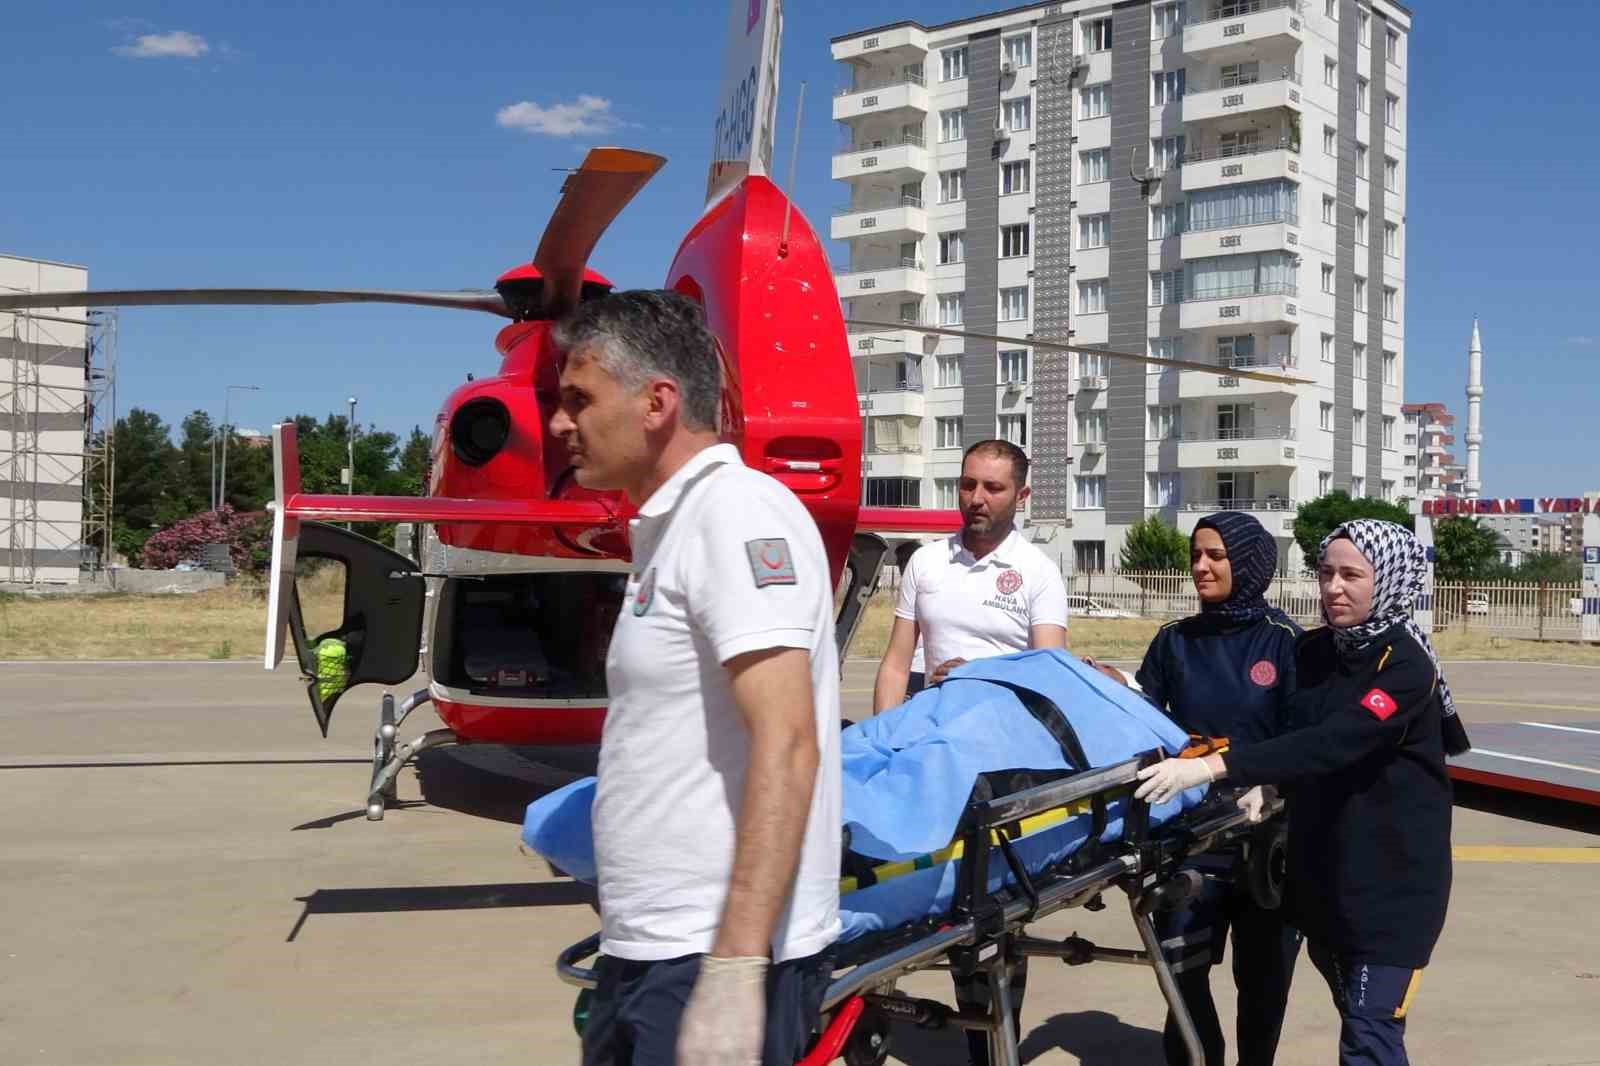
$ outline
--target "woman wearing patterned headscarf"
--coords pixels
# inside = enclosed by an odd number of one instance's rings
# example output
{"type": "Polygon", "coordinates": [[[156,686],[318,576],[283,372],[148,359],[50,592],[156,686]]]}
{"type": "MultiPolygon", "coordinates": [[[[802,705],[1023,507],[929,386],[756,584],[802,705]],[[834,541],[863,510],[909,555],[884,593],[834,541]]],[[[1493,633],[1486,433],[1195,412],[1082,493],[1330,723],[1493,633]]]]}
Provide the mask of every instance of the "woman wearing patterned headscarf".
{"type": "Polygon", "coordinates": [[[1138,794],[1159,803],[1183,788],[1226,777],[1240,784],[1280,783],[1291,798],[1287,905],[1341,1013],[1340,1066],[1403,1066],[1405,1017],[1420,976],[1443,927],[1451,879],[1451,793],[1444,757],[1466,749],[1467,740],[1432,649],[1409,615],[1425,576],[1425,549],[1411,532],[1393,523],[1359,519],[1336,528],[1321,544],[1319,574],[1325,626],[1304,636],[1296,652],[1297,688],[1291,700],[1295,731],[1205,759],[1169,760],[1147,770],[1138,794]]]}
{"type": "MultiPolygon", "coordinates": [[[[1296,642],[1301,630],[1285,615],[1264,599],[1278,564],[1276,541],[1255,518],[1240,512],[1222,512],[1202,518],[1190,538],[1191,575],[1201,602],[1200,613],[1164,626],[1151,645],[1135,678],[1145,695],[1187,731],[1204,737],[1227,737],[1232,747],[1246,747],[1286,731],[1288,698],[1294,687],[1296,642]]],[[[1274,1061],[1300,938],[1279,911],[1260,908],[1244,885],[1231,885],[1237,847],[1199,856],[1191,865],[1206,876],[1196,896],[1184,906],[1156,913],[1158,931],[1205,1052],[1207,1066],[1224,1064],[1225,1040],[1210,987],[1210,969],[1219,962],[1231,934],[1237,1000],[1236,1049],[1239,1066],[1267,1066],[1274,1061]]],[[[1173,1066],[1187,1066],[1189,1059],[1175,1020],[1169,1013],[1164,1034],[1166,1060],[1173,1066]]]]}

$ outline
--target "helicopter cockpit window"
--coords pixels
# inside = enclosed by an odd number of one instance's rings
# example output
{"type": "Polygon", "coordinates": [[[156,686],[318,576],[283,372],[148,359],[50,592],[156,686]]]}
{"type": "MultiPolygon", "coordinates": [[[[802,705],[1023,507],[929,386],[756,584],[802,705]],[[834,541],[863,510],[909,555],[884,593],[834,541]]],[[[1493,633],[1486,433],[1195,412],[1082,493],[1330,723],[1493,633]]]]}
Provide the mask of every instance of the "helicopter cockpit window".
{"type": "Polygon", "coordinates": [[[486,576],[481,579],[448,579],[441,599],[435,631],[435,676],[442,684],[481,695],[511,698],[558,699],[605,698],[605,657],[622,598],[626,577],[617,573],[567,572],[486,576]]]}
{"type": "Polygon", "coordinates": [[[336,631],[345,623],[347,598],[347,567],[345,563],[331,558],[301,555],[296,562],[295,588],[307,637],[314,641],[336,631]]]}

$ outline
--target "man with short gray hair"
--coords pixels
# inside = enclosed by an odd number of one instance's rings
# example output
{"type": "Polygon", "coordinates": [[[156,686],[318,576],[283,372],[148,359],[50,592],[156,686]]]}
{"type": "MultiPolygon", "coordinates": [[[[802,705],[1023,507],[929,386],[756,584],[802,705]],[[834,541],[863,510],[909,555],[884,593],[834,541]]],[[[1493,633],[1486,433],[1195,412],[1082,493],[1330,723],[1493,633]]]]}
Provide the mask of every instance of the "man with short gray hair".
{"type": "Polygon", "coordinates": [[[639,513],[630,524],[631,572],[606,662],[609,706],[603,729],[593,821],[602,932],[599,982],[583,1036],[584,1066],[793,1065],[805,1051],[831,972],[830,948],[837,935],[841,817],[838,668],[828,561],[816,526],[797,498],[777,480],[745,466],[736,447],[718,441],[722,378],[716,344],[696,303],[671,292],[623,292],[582,304],[552,335],[564,353],[560,401],[549,428],[569,446],[577,482],[587,488],[624,491],[639,513]]]}

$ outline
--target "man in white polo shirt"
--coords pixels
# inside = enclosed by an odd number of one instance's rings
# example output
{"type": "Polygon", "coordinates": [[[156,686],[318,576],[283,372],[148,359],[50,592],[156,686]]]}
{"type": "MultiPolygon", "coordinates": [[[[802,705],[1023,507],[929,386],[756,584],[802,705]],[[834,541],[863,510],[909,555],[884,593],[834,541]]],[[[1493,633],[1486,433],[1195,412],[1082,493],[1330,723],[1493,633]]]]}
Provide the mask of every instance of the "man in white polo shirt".
{"type": "Polygon", "coordinates": [[[583,1036],[584,1066],[792,1065],[803,1053],[831,973],[829,948],[839,933],[838,884],[841,839],[838,669],[828,562],[816,526],[797,498],[778,481],[744,466],[736,446],[719,443],[720,363],[698,306],[675,292],[626,292],[582,304],[553,334],[564,355],[560,404],[550,428],[569,445],[579,485],[624,491],[640,510],[629,531],[633,565],[606,662],[609,707],[603,730],[593,820],[602,933],[600,977],[583,1036]]]}
{"type": "MultiPolygon", "coordinates": [[[[904,702],[913,651],[920,637],[928,669],[927,684],[936,685],[965,661],[1031,649],[1067,647],[1068,598],[1058,567],[1015,530],[1015,514],[1030,493],[1026,483],[1029,460],[1019,447],[1003,440],[985,440],[966,449],[957,496],[963,524],[961,532],[917,550],[903,574],[892,632],[875,683],[874,708],[876,713],[904,702]]],[[[990,997],[986,976],[955,977],[957,1002],[964,1007],[988,1010],[990,997]]],[[[972,1066],[988,1066],[987,1034],[969,1029],[967,1039],[972,1066]]],[[[1014,1022],[1018,1028],[1027,972],[1025,956],[1013,972],[1014,1022]]]]}

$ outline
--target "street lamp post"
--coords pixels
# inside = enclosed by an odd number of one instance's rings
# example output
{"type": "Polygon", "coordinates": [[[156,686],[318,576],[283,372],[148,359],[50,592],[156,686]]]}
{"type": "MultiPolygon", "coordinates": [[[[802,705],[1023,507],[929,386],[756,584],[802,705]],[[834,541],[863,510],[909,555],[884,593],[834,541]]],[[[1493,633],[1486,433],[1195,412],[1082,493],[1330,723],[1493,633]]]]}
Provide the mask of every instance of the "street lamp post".
{"type": "Polygon", "coordinates": [[[347,432],[347,456],[348,466],[347,495],[353,495],[354,471],[354,444],[356,432],[355,414],[357,402],[357,397],[351,396],[347,399],[349,410],[347,432]]]}
{"type": "Polygon", "coordinates": [[[226,473],[228,446],[228,439],[230,435],[231,392],[236,390],[249,391],[259,391],[260,385],[228,385],[225,389],[225,410],[222,431],[221,456],[221,467],[218,490],[214,510],[220,509],[226,502],[226,473]]]}

